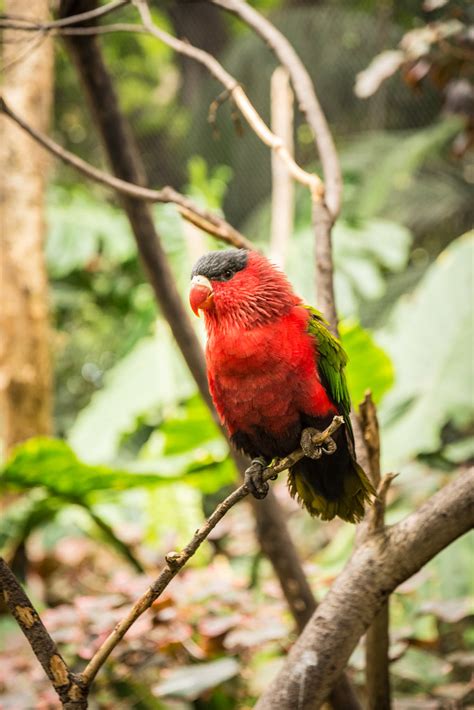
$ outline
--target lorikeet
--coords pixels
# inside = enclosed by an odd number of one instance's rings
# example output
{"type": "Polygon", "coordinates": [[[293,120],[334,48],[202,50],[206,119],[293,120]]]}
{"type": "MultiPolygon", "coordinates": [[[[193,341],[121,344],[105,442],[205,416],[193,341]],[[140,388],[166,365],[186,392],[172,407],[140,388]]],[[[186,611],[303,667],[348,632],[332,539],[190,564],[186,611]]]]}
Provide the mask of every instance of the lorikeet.
{"type": "Polygon", "coordinates": [[[254,459],[246,477],[255,497],[264,497],[269,486],[260,479],[264,468],[273,458],[287,455],[299,447],[302,431],[310,426],[323,431],[337,413],[344,417],[345,425],[334,433],[335,451],[323,454],[319,459],[304,457],[289,470],[288,484],[291,495],[299,500],[311,514],[328,520],[336,516],[351,522],[357,522],[364,514],[364,504],[375,492],[355,457],[353,432],[350,421],[350,402],[344,371],[347,357],[340,343],[329,331],[321,313],[304,303],[294,292],[286,276],[259,253],[242,249],[230,249],[208,253],[199,259],[192,272],[190,304],[196,314],[203,310],[207,335],[206,359],[210,390],[218,413],[234,445],[254,459]]]}

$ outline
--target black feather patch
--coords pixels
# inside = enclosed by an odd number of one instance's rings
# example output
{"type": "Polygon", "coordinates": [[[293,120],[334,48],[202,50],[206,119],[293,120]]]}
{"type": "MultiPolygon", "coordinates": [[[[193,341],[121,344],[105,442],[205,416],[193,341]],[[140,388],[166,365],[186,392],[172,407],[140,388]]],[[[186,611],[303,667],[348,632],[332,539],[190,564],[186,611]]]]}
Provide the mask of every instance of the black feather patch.
{"type": "Polygon", "coordinates": [[[199,275],[204,276],[210,280],[227,281],[239,271],[243,270],[246,267],[248,259],[248,251],[244,249],[226,249],[228,250],[214,251],[204,255],[197,261],[192,271],[191,277],[199,275]]]}

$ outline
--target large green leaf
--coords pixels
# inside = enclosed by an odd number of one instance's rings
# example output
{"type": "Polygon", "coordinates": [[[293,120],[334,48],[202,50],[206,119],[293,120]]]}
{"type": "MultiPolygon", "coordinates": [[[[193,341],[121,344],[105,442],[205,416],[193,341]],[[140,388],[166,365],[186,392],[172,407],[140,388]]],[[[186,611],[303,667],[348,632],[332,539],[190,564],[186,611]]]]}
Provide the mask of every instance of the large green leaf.
{"type": "Polygon", "coordinates": [[[155,336],[141,339],[133,350],[114,367],[105,377],[105,386],[94,395],[89,405],[81,411],[70,432],[69,441],[81,458],[91,462],[104,462],[112,460],[116,455],[122,435],[134,430],[137,417],[149,412],[163,409],[172,406],[194,394],[196,387],[172,338],[169,328],[164,321],[158,321],[155,336]]]}
{"type": "Polygon", "coordinates": [[[356,405],[361,402],[366,391],[370,389],[375,402],[379,403],[383,397],[393,385],[394,379],[394,373],[392,363],[388,355],[376,342],[371,334],[354,321],[343,321],[340,325],[341,340],[348,357],[348,363],[346,369],[347,380],[352,402],[356,405]]]}
{"type": "Polygon", "coordinates": [[[422,452],[432,452],[440,449],[442,428],[449,422],[462,431],[474,417],[473,380],[473,334],[472,301],[474,232],[470,232],[452,243],[431,267],[415,292],[399,303],[394,312],[390,324],[380,335],[380,341],[392,358],[396,372],[396,385],[381,408],[381,419],[384,429],[384,450],[389,467],[422,452]]]}
{"type": "Polygon", "coordinates": [[[187,465],[166,474],[154,472],[155,465],[159,466],[160,462],[149,461],[141,470],[127,470],[83,463],[75,454],[69,445],[61,440],[40,437],[28,440],[14,449],[11,457],[4,467],[0,475],[0,484],[9,484],[18,488],[27,490],[37,487],[46,488],[52,495],[83,504],[91,494],[100,491],[120,491],[135,487],[168,485],[177,481],[188,483],[198,488],[213,491],[234,480],[233,464],[227,459],[215,461],[208,455],[194,462],[187,460],[187,465]]]}
{"type": "Polygon", "coordinates": [[[427,159],[437,154],[460,130],[460,119],[451,117],[424,129],[411,132],[371,132],[355,141],[342,152],[341,159],[344,173],[356,178],[357,185],[350,194],[346,209],[352,216],[361,219],[369,219],[381,214],[393,191],[409,188],[414,181],[414,175],[427,159]]]}

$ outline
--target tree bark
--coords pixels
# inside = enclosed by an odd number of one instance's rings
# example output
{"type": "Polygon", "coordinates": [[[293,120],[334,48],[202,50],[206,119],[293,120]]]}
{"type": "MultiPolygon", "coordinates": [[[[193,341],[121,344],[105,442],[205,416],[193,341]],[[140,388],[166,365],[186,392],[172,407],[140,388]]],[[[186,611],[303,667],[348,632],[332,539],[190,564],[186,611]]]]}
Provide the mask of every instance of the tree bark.
{"type": "Polygon", "coordinates": [[[457,538],[471,529],[474,524],[474,468],[459,475],[430,499],[417,511],[383,533],[372,536],[358,547],[294,645],[283,668],[256,705],[257,710],[312,710],[321,706],[339,674],[346,664],[360,637],[371,624],[389,596],[397,586],[417,572],[420,568],[457,538]]]}
{"type": "MultiPolygon", "coordinates": [[[[1,294],[0,325],[0,435],[3,440],[4,454],[8,453],[13,445],[32,436],[52,433],[52,406],[50,344],[47,283],[43,246],[45,234],[44,199],[46,176],[49,160],[43,151],[31,141],[25,133],[5,117],[0,116],[0,272],[1,294]]],[[[5,30],[2,57],[4,70],[1,90],[4,97],[18,107],[32,125],[44,132],[48,128],[52,97],[53,65],[53,47],[49,38],[33,36],[27,32],[5,30]]],[[[24,14],[48,20],[48,0],[5,0],[5,13],[24,14]]]]}

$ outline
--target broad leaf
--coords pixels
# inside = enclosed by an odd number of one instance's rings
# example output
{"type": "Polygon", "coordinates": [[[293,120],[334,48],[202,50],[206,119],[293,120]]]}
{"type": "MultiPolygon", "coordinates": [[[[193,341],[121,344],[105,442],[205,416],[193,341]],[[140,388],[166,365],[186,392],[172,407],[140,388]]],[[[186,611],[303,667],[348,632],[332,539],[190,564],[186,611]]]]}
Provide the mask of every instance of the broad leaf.
{"type": "Polygon", "coordinates": [[[474,231],[452,242],[431,267],[415,292],[406,298],[396,307],[389,326],[380,335],[380,341],[391,357],[396,370],[396,385],[381,408],[381,418],[384,428],[384,451],[386,455],[386,464],[390,467],[422,452],[432,452],[440,449],[442,428],[449,422],[462,431],[474,417],[472,344],[473,340],[472,304],[470,296],[472,292],[474,231]]]}
{"type": "Polygon", "coordinates": [[[96,393],[87,407],[81,411],[70,432],[69,441],[77,453],[87,461],[100,462],[111,461],[116,455],[122,435],[134,430],[137,418],[146,413],[159,410],[176,404],[194,394],[196,387],[177,347],[174,343],[169,328],[162,320],[157,323],[155,336],[142,339],[126,357],[105,376],[105,387],[96,393]]]}
{"type": "Polygon", "coordinates": [[[375,402],[379,403],[388,390],[392,387],[394,380],[394,373],[392,363],[388,355],[375,341],[372,335],[357,323],[345,321],[340,324],[341,341],[348,356],[348,364],[346,368],[346,375],[352,402],[355,407],[362,401],[367,390],[370,389],[375,402]]]}
{"type": "Polygon", "coordinates": [[[216,461],[209,456],[201,462],[190,463],[185,467],[165,475],[153,472],[154,462],[147,462],[147,470],[133,471],[82,463],[65,441],[40,437],[30,439],[16,448],[0,475],[0,484],[10,484],[21,489],[44,487],[53,495],[82,504],[89,494],[100,491],[119,491],[136,487],[168,485],[176,481],[185,482],[197,487],[215,491],[222,486],[234,480],[233,466],[230,460],[216,461]]]}

